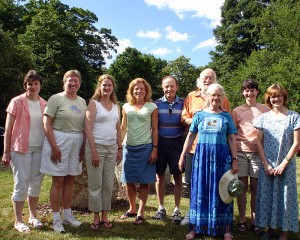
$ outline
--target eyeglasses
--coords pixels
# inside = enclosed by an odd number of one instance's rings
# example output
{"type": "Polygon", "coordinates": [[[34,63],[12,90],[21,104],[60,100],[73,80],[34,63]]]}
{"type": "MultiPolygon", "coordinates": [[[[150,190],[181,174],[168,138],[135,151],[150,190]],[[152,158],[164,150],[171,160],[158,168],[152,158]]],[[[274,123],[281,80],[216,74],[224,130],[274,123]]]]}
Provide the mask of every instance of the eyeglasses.
{"type": "Polygon", "coordinates": [[[173,105],[174,104],[169,104],[169,114],[172,114],[173,108],[172,109],[173,105]]]}

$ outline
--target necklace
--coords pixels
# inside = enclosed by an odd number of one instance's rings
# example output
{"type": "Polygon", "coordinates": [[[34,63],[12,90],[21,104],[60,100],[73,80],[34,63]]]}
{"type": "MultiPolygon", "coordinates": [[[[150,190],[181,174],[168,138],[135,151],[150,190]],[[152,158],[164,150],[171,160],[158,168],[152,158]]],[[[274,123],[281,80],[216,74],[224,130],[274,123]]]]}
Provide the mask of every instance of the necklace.
{"type": "Polygon", "coordinates": [[[109,100],[106,102],[102,100],[101,99],[102,106],[103,104],[105,108],[109,108],[110,102],[110,100],[109,100]]]}

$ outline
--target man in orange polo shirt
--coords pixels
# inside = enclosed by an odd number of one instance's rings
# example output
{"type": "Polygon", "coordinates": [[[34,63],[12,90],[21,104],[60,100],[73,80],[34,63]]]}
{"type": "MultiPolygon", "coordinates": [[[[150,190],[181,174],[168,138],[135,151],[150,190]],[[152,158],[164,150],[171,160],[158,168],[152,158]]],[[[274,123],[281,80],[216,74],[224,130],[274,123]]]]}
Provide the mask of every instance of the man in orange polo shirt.
{"type": "MultiPolygon", "coordinates": [[[[198,89],[189,93],[185,100],[181,118],[183,124],[185,124],[188,128],[192,122],[192,117],[197,111],[202,110],[205,102],[206,95],[206,91],[209,85],[217,82],[217,76],[213,69],[207,68],[200,73],[200,77],[197,80],[197,87],[198,89]]],[[[190,184],[192,167],[192,161],[194,154],[194,152],[198,137],[197,136],[193,144],[190,152],[186,155],[185,170],[185,183],[190,184]]],[[[224,111],[230,112],[230,105],[226,96],[222,105],[224,111]]],[[[182,221],[181,225],[189,224],[189,209],[186,215],[182,221]]],[[[189,191],[190,193],[190,188],[189,191]]]]}

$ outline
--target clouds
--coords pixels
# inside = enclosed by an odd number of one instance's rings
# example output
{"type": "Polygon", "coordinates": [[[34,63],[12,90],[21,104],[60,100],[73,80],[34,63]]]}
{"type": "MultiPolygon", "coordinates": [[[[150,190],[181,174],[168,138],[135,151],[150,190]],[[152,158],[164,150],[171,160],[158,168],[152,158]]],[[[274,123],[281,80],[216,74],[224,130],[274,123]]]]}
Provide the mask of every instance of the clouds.
{"type": "Polygon", "coordinates": [[[137,37],[144,38],[158,39],[161,38],[161,33],[160,35],[159,31],[156,30],[152,31],[147,31],[139,30],[141,31],[137,32],[137,37]]]}
{"type": "Polygon", "coordinates": [[[166,39],[170,40],[174,42],[184,41],[188,40],[189,37],[187,33],[181,33],[174,30],[172,26],[167,26],[165,30],[167,31],[166,39]]]}
{"type": "Polygon", "coordinates": [[[143,0],[149,6],[154,6],[161,10],[166,9],[172,11],[181,19],[188,17],[204,18],[210,21],[210,27],[214,27],[220,23],[221,16],[220,15],[220,8],[225,0],[168,0],[143,0]]]}

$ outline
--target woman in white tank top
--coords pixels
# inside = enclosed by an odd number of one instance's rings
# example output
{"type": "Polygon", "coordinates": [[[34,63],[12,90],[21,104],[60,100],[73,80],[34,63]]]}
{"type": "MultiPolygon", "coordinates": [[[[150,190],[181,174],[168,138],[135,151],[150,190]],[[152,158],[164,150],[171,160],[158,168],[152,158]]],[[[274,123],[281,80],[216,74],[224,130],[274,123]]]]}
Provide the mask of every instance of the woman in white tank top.
{"type": "Polygon", "coordinates": [[[122,158],[122,147],[120,125],[119,117],[120,117],[115,90],[115,83],[112,76],[105,74],[100,76],[98,82],[94,95],[93,95],[86,111],[85,126],[87,140],[86,145],[86,163],[88,178],[89,202],[89,210],[94,212],[94,219],[91,225],[91,229],[96,230],[103,224],[107,228],[111,228],[112,226],[107,217],[107,213],[111,208],[111,202],[115,168],[116,163],[119,164],[122,158]]]}

